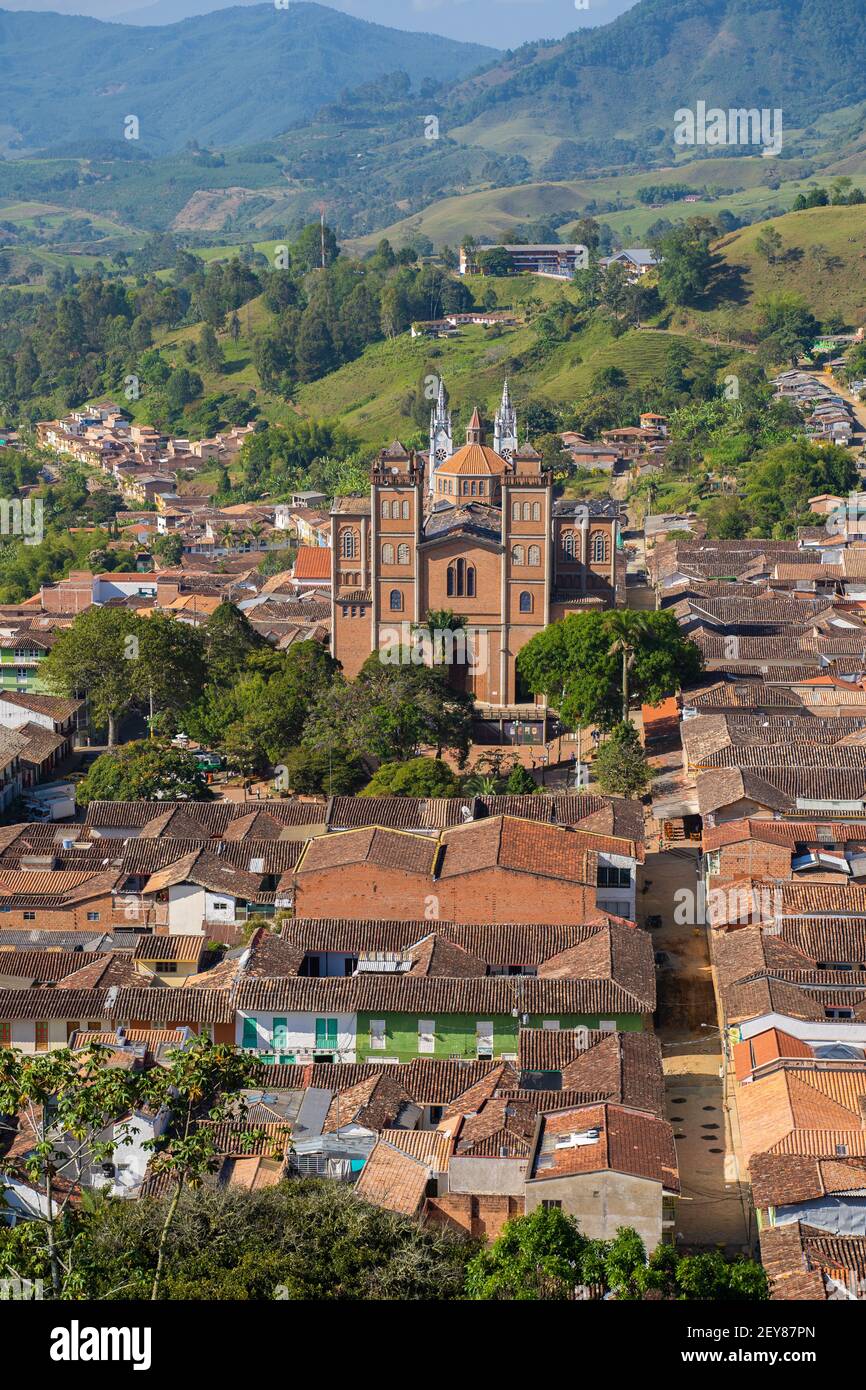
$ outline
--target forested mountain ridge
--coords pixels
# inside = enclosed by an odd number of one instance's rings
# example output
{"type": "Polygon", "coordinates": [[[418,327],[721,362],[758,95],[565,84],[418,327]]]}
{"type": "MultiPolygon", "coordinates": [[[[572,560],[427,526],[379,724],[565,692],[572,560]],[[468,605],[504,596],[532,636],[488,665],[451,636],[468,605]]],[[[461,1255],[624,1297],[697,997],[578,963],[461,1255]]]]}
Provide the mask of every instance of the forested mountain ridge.
{"type": "Polygon", "coordinates": [[[110,141],[117,144],[120,154],[154,157],[180,149],[189,141],[235,147],[274,136],[308,117],[342,90],[402,70],[411,74],[415,91],[444,74],[461,77],[496,56],[495,49],[385,28],[315,4],[301,3],[279,10],[273,4],[223,10],[172,25],[143,29],[76,16],[0,11],[0,48],[4,62],[4,79],[0,87],[0,126],[16,133],[7,139],[7,149],[52,150],[77,143],[95,149],[110,141]],[[132,114],[139,120],[138,138],[125,135],[125,120],[132,114]]]}

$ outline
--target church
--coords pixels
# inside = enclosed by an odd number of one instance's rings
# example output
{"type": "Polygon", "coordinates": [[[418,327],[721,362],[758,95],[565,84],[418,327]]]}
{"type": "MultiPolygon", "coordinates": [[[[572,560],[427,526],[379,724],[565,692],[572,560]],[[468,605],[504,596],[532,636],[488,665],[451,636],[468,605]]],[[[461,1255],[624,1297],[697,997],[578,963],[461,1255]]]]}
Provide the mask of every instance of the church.
{"type": "Polygon", "coordinates": [[[348,678],[353,678],[371,652],[408,639],[433,614],[449,612],[461,620],[465,641],[455,645],[453,680],[491,710],[508,709],[533,698],[519,683],[516,655],[535,634],[570,613],[625,603],[625,556],[621,548],[618,502],[554,499],[553,476],[531,444],[519,442],[517,414],[506,382],[495,418],[491,446],[477,407],[471,418],[464,443],[455,448],[444,384],[440,382],[437,402],[431,413],[428,451],[410,451],[397,441],[381,451],[373,463],[369,496],[337,497],[331,510],[332,650],[348,678]]]}

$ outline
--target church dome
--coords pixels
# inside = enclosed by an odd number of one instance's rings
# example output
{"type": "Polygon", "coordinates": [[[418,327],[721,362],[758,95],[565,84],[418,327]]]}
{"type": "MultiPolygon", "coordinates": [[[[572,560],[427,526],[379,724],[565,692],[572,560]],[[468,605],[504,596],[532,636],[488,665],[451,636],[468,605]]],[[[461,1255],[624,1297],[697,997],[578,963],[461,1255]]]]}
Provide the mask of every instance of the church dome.
{"type": "Polygon", "coordinates": [[[484,443],[484,433],[477,406],[467,429],[467,442],[449,458],[440,463],[436,471],[438,475],[477,477],[502,476],[508,472],[508,462],[493,449],[484,443]]]}

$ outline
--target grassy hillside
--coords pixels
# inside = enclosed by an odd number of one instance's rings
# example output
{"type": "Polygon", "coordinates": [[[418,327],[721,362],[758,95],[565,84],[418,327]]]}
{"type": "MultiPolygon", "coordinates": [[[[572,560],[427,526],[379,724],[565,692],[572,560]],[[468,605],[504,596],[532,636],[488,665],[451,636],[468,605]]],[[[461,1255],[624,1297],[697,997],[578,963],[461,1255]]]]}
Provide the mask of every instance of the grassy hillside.
{"type": "MultiPolygon", "coordinates": [[[[420,232],[437,244],[457,244],[465,233],[484,238],[507,240],[509,232],[535,219],[550,218],[565,235],[575,215],[594,203],[593,215],[611,226],[618,235],[639,245],[648,228],[662,217],[675,221],[698,215],[715,216],[722,208],[747,221],[789,210],[798,194],[823,177],[812,161],[791,159],[775,165],[759,157],[689,160],[637,174],[623,173],[605,177],[528,183],[508,187],[488,188],[434,201],[421,212],[391,224],[378,233],[352,239],[347,245],[358,251],[370,250],[383,234],[397,247],[411,241],[420,232]],[[685,189],[706,187],[721,191],[696,203],[670,202],[656,208],[639,202],[638,190],[657,184],[679,184],[685,189]],[[606,210],[604,204],[623,205],[617,210],[606,210]]],[[[825,172],[828,180],[836,173],[849,173],[866,189],[866,151],[832,163],[825,172]]]]}
{"type": "Polygon", "coordinates": [[[758,319],[760,300],[773,293],[784,292],[799,294],[820,321],[837,314],[854,327],[866,323],[866,205],[847,207],[819,207],[772,220],[784,243],[777,264],[769,264],[756,245],[764,228],[761,224],[744,228],[721,241],[716,248],[726,269],[726,284],[707,311],[681,313],[676,321],[686,326],[726,327],[740,331],[753,329],[758,319]],[[825,248],[827,257],[816,257],[816,248],[825,248]]]}
{"type": "Polygon", "coordinates": [[[588,389],[595,371],[612,364],[621,367],[635,387],[663,374],[667,355],[673,342],[686,343],[691,357],[703,357],[709,350],[691,338],[649,331],[631,332],[615,341],[605,327],[597,326],[555,348],[541,360],[525,359],[534,337],[531,327],[517,327],[492,340],[483,328],[465,328],[458,339],[429,342],[404,336],[369,348],[363,356],[320,381],[300,388],[295,402],[302,415],[337,416],[364,442],[375,444],[413,433],[417,426],[401,412],[401,403],[426,371],[443,376],[459,419],[456,430],[464,428],[475,403],[490,419],[501,397],[503,379],[507,374],[518,410],[522,401],[542,396],[564,406],[588,389]]]}

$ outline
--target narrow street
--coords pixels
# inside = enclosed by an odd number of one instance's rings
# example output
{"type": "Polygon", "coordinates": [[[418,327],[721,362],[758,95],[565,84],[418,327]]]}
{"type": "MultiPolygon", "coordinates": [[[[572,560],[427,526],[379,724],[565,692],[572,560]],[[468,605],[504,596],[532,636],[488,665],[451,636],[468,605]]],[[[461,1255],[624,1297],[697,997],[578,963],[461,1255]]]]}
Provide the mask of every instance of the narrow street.
{"type": "Polygon", "coordinates": [[[725,1105],[721,1075],[723,1063],[705,929],[691,920],[677,923],[674,917],[694,916],[684,905],[697,902],[698,852],[690,848],[678,848],[647,856],[637,911],[640,925],[655,914],[663,924],[652,932],[657,959],[658,1004],[654,1028],[663,1048],[667,1114],[674,1128],[682,1191],[677,1208],[676,1243],[682,1247],[723,1247],[731,1253],[749,1248],[752,1217],[747,1186],[740,1184],[732,1118],[725,1105]]]}

